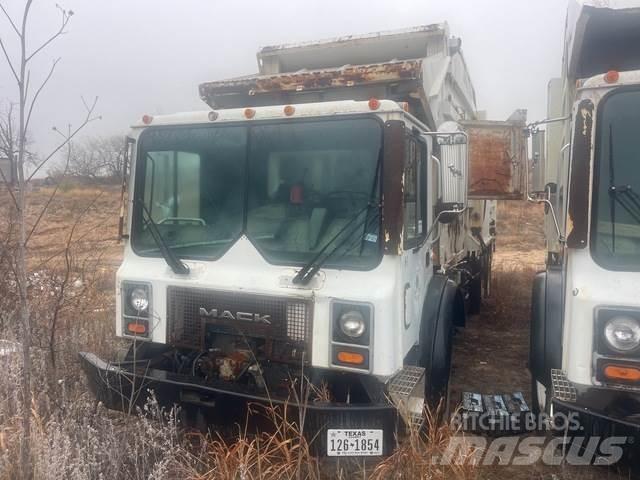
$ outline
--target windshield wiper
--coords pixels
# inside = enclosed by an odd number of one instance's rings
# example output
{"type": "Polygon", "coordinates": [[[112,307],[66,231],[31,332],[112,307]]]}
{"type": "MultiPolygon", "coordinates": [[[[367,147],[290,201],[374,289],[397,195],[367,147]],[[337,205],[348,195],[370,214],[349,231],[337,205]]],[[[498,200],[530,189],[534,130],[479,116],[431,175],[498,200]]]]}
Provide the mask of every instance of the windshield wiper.
{"type": "Polygon", "coordinates": [[[613,152],[613,126],[611,122],[609,125],[609,168],[610,184],[609,188],[610,200],[610,216],[612,236],[612,250],[615,254],[615,237],[616,223],[615,225],[616,217],[616,209],[617,191],[615,185],[615,174],[613,152]]]}
{"type": "Polygon", "coordinates": [[[610,194],[639,225],[640,223],[640,195],[634,191],[630,185],[620,185],[618,186],[611,186],[609,190],[610,194]]]}
{"type": "MultiPolygon", "coordinates": [[[[353,240],[353,234],[364,225],[370,223],[371,219],[367,221],[369,217],[368,213],[371,208],[375,206],[379,209],[380,205],[368,203],[366,207],[360,210],[352,217],[348,221],[342,229],[328,241],[312,260],[303,267],[292,279],[292,283],[306,285],[326,262],[331,257],[350,240],[353,240]],[[344,236],[342,241],[336,244],[334,248],[327,252],[328,248],[346,231],[350,232],[344,236]],[[358,218],[364,212],[366,217],[361,222],[355,223],[358,218]]],[[[372,218],[374,219],[380,216],[379,212],[372,218]]],[[[363,236],[367,230],[365,227],[363,236]]],[[[358,237],[358,242],[360,241],[360,237],[358,237]]]]}
{"type": "Polygon", "coordinates": [[[370,198],[366,206],[351,217],[342,229],[324,245],[322,249],[296,274],[292,280],[293,284],[299,284],[306,285],[326,262],[332,256],[353,237],[354,233],[365,224],[363,239],[365,238],[370,220],[368,221],[370,209],[375,206],[379,209],[374,218],[380,217],[381,204],[375,203],[376,193],[380,181],[380,177],[382,162],[382,153],[379,152],[373,184],[371,188],[370,198]],[[327,252],[328,248],[334,242],[345,232],[350,229],[349,233],[331,250],[327,252]],[[363,222],[355,223],[358,218],[363,212],[366,212],[363,222]]]}
{"type": "Polygon", "coordinates": [[[146,224],[149,228],[152,237],[164,259],[174,273],[181,275],[187,275],[190,271],[188,266],[180,260],[180,259],[171,249],[167,244],[143,201],[139,199],[137,200],[140,204],[143,212],[147,217],[146,224]]]}

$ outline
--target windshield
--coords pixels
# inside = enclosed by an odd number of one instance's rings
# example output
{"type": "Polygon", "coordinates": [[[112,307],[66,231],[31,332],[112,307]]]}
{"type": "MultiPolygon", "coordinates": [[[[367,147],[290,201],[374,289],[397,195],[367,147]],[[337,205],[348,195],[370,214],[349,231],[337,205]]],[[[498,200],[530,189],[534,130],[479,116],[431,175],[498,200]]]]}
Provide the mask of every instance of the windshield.
{"type": "Polygon", "coordinates": [[[209,125],[201,126],[149,128],[140,135],[132,234],[132,246],[139,255],[159,256],[160,252],[141,214],[143,202],[168,246],[181,258],[214,259],[221,257],[243,233],[270,263],[296,265],[308,262],[337,235],[351,235],[326,265],[351,268],[373,268],[379,261],[381,253],[379,238],[380,220],[377,209],[368,209],[367,204],[378,205],[380,201],[380,186],[377,178],[379,160],[382,150],[382,131],[379,122],[372,118],[349,119],[224,126],[209,125]],[[355,219],[363,225],[357,229],[343,228],[355,219]]]}
{"type": "Polygon", "coordinates": [[[635,90],[621,90],[609,95],[601,104],[598,120],[596,146],[596,179],[594,205],[594,223],[592,231],[592,249],[594,257],[603,267],[620,270],[640,270],[640,90],[635,90]]]}

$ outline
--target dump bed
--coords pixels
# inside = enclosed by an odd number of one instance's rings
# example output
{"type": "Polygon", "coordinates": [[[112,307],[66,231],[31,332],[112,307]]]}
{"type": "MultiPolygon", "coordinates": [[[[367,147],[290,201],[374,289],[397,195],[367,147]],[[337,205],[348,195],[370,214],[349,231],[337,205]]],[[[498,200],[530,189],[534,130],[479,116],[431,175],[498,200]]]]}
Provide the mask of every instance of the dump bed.
{"type": "Polygon", "coordinates": [[[640,5],[640,0],[573,0],[568,10],[567,29],[565,36],[565,70],[569,83],[575,83],[575,80],[586,78],[611,70],[626,71],[640,69],[640,5]]]}
{"type": "Polygon", "coordinates": [[[307,43],[263,47],[258,54],[259,74],[200,84],[200,97],[213,108],[226,108],[340,100],[367,100],[372,97],[390,99],[407,104],[409,111],[434,130],[445,121],[475,118],[476,100],[474,91],[461,50],[461,40],[450,37],[447,24],[436,24],[403,30],[374,33],[360,36],[349,36],[307,43]]]}

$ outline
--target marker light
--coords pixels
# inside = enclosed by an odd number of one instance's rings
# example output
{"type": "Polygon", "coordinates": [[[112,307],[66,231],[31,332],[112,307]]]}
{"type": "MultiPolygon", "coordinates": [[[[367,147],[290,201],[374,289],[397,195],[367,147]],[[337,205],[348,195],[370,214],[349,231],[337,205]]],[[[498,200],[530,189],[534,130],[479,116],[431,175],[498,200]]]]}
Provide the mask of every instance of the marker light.
{"type": "Polygon", "coordinates": [[[146,322],[145,323],[141,323],[135,322],[137,323],[128,323],[127,325],[127,331],[134,334],[143,335],[147,333],[147,329],[146,322]]]}
{"type": "Polygon", "coordinates": [[[153,116],[146,114],[142,116],[142,123],[146,125],[147,125],[151,124],[153,120],[153,116]]]}
{"type": "Polygon", "coordinates": [[[211,121],[216,121],[219,116],[219,114],[218,113],[214,111],[210,111],[208,114],[208,119],[211,121]]]}
{"type": "Polygon", "coordinates": [[[617,83],[619,79],[619,72],[614,70],[610,70],[605,74],[604,79],[606,83],[611,84],[617,83]]]}
{"type": "Polygon", "coordinates": [[[255,116],[256,112],[254,109],[250,108],[246,108],[244,111],[244,114],[245,118],[249,119],[253,119],[255,116]]]}
{"type": "Polygon", "coordinates": [[[368,103],[368,105],[371,110],[375,110],[379,109],[380,105],[380,101],[379,100],[375,98],[371,98],[368,103]]]}
{"type": "Polygon", "coordinates": [[[340,362],[348,364],[361,365],[363,364],[365,360],[363,355],[359,353],[343,351],[337,353],[337,358],[340,362]]]}
{"type": "Polygon", "coordinates": [[[292,105],[288,105],[284,107],[284,113],[286,116],[290,116],[294,115],[295,111],[295,107],[291,106],[292,105]]]}
{"type": "Polygon", "coordinates": [[[408,113],[410,109],[409,104],[408,102],[399,102],[399,104],[403,110],[404,111],[408,113]]]}
{"type": "Polygon", "coordinates": [[[604,374],[607,378],[615,380],[620,380],[630,382],[636,382],[640,381],[640,369],[632,367],[628,367],[612,365],[608,365],[604,370],[604,374]]]}

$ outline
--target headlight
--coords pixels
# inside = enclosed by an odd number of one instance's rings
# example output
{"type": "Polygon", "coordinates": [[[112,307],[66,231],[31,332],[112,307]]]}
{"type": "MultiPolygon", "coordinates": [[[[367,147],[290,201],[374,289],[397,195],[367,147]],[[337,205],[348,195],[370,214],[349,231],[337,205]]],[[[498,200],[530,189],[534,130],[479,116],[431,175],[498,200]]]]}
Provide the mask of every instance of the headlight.
{"type": "Polygon", "coordinates": [[[142,313],[147,311],[149,306],[149,298],[147,290],[143,288],[138,287],[133,289],[130,294],[130,298],[129,299],[131,307],[138,313],[142,313]]]}
{"type": "Polygon", "coordinates": [[[360,311],[354,310],[350,310],[341,315],[339,319],[340,330],[347,336],[351,338],[359,338],[365,333],[366,325],[364,315],[360,311]]]}
{"type": "Polygon", "coordinates": [[[610,347],[619,352],[629,352],[640,346],[640,325],[637,320],[629,317],[619,316],[611,319],[606,323],[604,331],[606,339],[610,347]]]}

